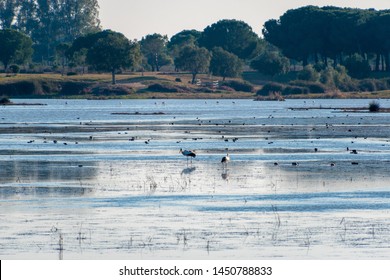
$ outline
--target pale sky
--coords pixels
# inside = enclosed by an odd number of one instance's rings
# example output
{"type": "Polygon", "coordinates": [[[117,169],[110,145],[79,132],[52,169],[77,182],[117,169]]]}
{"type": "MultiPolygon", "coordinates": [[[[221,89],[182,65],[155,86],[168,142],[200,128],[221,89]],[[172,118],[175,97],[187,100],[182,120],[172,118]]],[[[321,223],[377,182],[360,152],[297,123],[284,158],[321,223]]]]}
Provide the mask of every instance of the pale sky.
{"type": "Polygon", "coordinates": [[[124,34],[130,39],[140,39],[148,34],[159,33],[170,37],[185,29],[195,29],[201,31],[208,26],[222,19],[235,19],[244,21],[252,27],[253,31],[260,35],[264,22],[270,19],[277,19],[287,10],[308,5],[325,6],[330,6],[361,8],[390,9],[390,0],[319,0],[315,1],[303,0],[98,0],[100,7],[100,18],[103,29],[111,29],[124,34]]]}

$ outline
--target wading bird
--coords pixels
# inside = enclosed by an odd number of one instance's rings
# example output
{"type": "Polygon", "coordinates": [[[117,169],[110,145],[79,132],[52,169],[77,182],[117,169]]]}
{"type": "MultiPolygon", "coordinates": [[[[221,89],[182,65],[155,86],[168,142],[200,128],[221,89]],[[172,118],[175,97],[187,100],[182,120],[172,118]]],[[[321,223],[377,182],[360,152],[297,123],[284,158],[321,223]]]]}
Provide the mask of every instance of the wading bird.
{"type": "Polygon", "coordinates": [[[230,161],[230,157],[228,152],[227,155],[222,158],[221,163],[226,166],[228,165],[226,164],[230,161]]]}
{"type": "Polygon", "coordinates": [[[196,155],[193,151],[187,150],[182,150],[182,148],[180,149],[180,153],[182,153],[185,157],[186,155],[187,161],[188,163],[188,157],[191,157],[191,161],[192,163],[192,158],[195,158],[196,156],[196,155]]]}

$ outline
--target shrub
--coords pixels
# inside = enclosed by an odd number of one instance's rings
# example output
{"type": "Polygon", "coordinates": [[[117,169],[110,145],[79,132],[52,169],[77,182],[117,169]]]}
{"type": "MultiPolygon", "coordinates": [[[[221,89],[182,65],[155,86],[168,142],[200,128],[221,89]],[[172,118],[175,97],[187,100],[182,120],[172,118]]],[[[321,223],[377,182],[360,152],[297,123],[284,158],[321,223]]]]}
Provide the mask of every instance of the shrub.
{"type": "Polygon", "coordinates": [[[257,91],[256,95],[267,96],[274,93],[280,93],[284,90],[285,86],[285,85],[277,83],[267,83],[258,91],[257,91]]]}
{"type": "Polygon", "coordinates": [[[63,95],[77,95],[85,93],[87,88],[91,85],[91,83],[81,82],[66,82],[62,84],[61,91],[60,93],[63,95]]]}
{"type": "Polygon", "coordinates": [[[232,88],[236,91],[248,92],[252,92],[254,91],[254,87],[249,83],[244,81],[240,81],[232,80],[230,81],[226,81],[221,84],[223,85],[232,88]]]}
{"type": "Polygon", "coordinates": [[[9,104],[11,103],[10,99],[7,97],[0,97],[0,105],[4,105],[9,104]]]}
{"type": "Polygon", "coordinates": [[[176,77],[175,82],[182,82],[181,78],[177,78],[176,77]]]}
{"type": "Polygon", "coordinates": [[[16,74],[20,72],[20,67],[17,65],[12,65],[10,66],[9,67],[9,71],[10,69],[11,73],[16,74]]]}
{"type": "Polygon", "coordinates": [[[328,87],[326,88],[334,89],[338,89],[345,92],[350,91],[354,91],[358,90],[358,88],[356,84],[347,73],[346,68],[343,66],[337,66],[336,68],[330,67],[328,67],[320,73],[320,82],[326,85],[328,87]]]}
{"type": "Polygon", "coordinates": [[[275,75],[287,73],[289,69],[290,65],[289,61],[287,58],[276,52],[272,52],[266,51],[259,56],[252,60],[250,64],[251,67],[256,70],[260,73],[267,75],[275,76],[275,75]]]}
{"type": "Polygon", "coordinates": [[[308,89],[309,93],[325,93],[327,89],[326,86],[318,82],[302,81],[297,80],[297,81],[290,82],[290,85],[296,86],[303,87],[308,89]]]}
{"type": "Polygon", "coordinates": [[[365,92],[372,92],[377,90],[375,80],[371,79],[367,79],[359,81],[358,86],[359,90],[365,92]]]}
{"type": "Polygon", "coordinates": [[[74,76],[78,75],[77,72],[70,71],[72,72],[67,72],[67,76],[74,76]]]}
{"type": "Polygon", "coordinates": [[[301,94],[305,94],[309,93],[309,92],[308,88],[304,87],[294,86],[287,86],[282,92],[283,95],[290,95],[301,94]]]}
{"type": "Polygon", "coordinates": [[[127,86],[118,84],[114,85],[109,84],[103,85],[105,84],[99,84],[101,85],[96,85],[92,87],[90,87],[84,88],[82,93],[87,94],[92,94],[96,96],[123,96],[135,93],[134,89],[131,88],[127,86]]]}
{"type": "Polygon", "coordinates": [[[382,80],[384,84],[386,87],[386,89],[390,89],[390,78],[386,78],[382,80]]]}
{"type": "Polygon", "coordinates": [[[310,81],[315,82],[319,80],[320,76],[320,74],[310,65],[306,65],[298,74],[298,78],[299,80],[310,81]]]}
{"type": "Polygon", "coordinates": [[[380,106],[379,102],[375,101],[373,101],[369,103],[369,111],[372,112],[378,112],[380,110],[380,106]]]}
{"type": "Polygon", "coordinates": [[[155,83],[150,85],[149,85],[147,89],[150,91],[155,92],[159,92],[176,93],[180,91],[176,88],[168,85],[164,85],[159,83],[155,83]]]}
{"type": "Polygon", "coordinates": [[[220,86],[219,89],[223,91],[228,91],[232,92],[235,90],[233,88],[226,86],[220,86]]]}

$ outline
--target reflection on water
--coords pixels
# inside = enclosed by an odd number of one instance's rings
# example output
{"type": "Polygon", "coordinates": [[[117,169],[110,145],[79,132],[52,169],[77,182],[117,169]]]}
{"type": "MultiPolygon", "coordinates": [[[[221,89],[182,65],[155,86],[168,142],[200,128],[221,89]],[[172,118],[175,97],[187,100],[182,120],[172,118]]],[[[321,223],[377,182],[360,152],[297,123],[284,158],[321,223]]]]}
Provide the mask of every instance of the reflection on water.
{"type": "Polygon", "coordinates": [[[60,196],[64,197],[71,196],[80,196],[91,192],[92,188],[83,186],[88,182],[95,179],[97,175],[97,168],[94,162],[83,163],[77,162],[73,162],[33,161],[2,161],[0,164],[1,168],[0,175],[0,198],[9,198],[16,195],[31,196],[60,196]]]}
{"type": "Polygon", "coordinates": [[[184,174],[188,175],[192,173],[196,170],[196,167],[186,167],[188,168],[184,168],[181,173],[182,175],[184,174]]]}
{"type": "Polygon", "coordinates": [[[55,185],[51,187],[36,187],[32,186],[24,187],[19,186],[13,187],[0,187],[0,198],[2,199],[11,198],[17,196],[49,197],[56,196],[66,197],[81,196],[89,194],[94,190],[92,188],[79,186],[75,187],[71,187],[57,186],[55,185]]]}
{"type": "Polygon", "coordinates": [[[96,177],[97,170],[94,162],[83,163],[77,162],[64,162],[42,161],[1,161],[0,182],[1,184],[12,183],[25,183],[54,182],[90,180],[96,177]]]}
{"type": "MultiPolygon", "coordinates": [[[[335,258],[390,258],[390,224],[387,216],[390,206],[389,182],[390,152],[388,114],[348,113],[327,109],[290,110],[291,107],[336,107],[362,107],[369,103],[363,100],[341,101],[330,100],[271,102],[253,102],[249,100],[222,100],[218,102],[175,100],[158,101],[146,100],[103,101],[69,100],[67,104],[60,100],[47,100],[48,106],[39,110],[29,107],[5,107],[1,112],[4,121],[0,126],[0,253],[1,258],[32,258],[51,259],[60,257],[65,259],[94,258],[212,258],[233,259],[250,258],[335,258]],[[197,157],[190,163],[177,152],[180,148],[197,151],[197,157]],[[227,149],[233,161],[221,166],[221,159],[227,149]],[[145,114],[153,111],[166,113],[162,115],[145,114]],[[357,150],[353,155],[347,150],[357,150]],[[130,114],[111,114],[115,112],[130,114]]],[[[390,101],[384,100],[381,105],[390,107],[390,101]]]]}
{"type": "Polygon", "coordinates": [[[229,179],[229,175],[227,171],[225,171],[221,174],[221,178],[224,180],[228,181],[229,179]]]}

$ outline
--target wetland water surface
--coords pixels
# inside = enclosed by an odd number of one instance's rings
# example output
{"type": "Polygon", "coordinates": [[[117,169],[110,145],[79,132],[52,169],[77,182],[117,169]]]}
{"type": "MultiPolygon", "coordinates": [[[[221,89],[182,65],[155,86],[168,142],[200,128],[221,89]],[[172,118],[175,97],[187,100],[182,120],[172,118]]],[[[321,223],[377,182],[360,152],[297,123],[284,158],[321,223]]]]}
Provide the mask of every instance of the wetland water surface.
{"type": "MultiPolygon", "coordinates": [[[[390,113],[344,112],[336,108],[368,107],[369,100],[288,100],[284,102],[256,102],[249,100],[118,100],[100,101],[77,100],[39,100],[44,106],[8,106],[0,108],[0,259],[301,259],[389,259],[390,252],[390,113]],[[195,150],[197,156],[192,162],[179,153],[180,148],[195,150]],[[225,166],[219,161],[228,151],[232,160],[225,166]]],[[[390,100],[380,100],[381,107],[390,107],[390,100]]]]}

